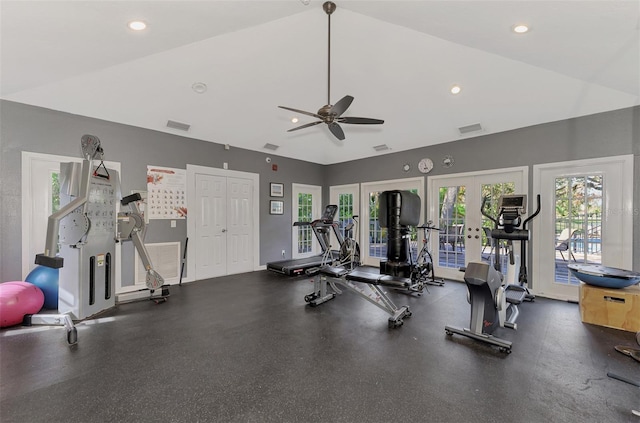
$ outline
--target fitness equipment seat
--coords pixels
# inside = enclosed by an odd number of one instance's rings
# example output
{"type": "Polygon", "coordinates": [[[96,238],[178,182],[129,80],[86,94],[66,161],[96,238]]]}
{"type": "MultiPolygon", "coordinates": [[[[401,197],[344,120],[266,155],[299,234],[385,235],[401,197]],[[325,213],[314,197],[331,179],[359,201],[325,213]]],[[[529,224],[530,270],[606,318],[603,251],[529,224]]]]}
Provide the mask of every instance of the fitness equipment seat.
{"type": "Polygon", "coordinates": [[[314,291],[304,297],[305,301],[314,307],[332,299],[342,291],[335,285],[338,284],[361,297],[390,314],[388,321],[388,328],[395,328],[403,325],[403,318],[412,316],[409,306],[397,307],[381,288],[381,286],[398,289],[408,289],[411,283],[410,279],[372,273],[361,267],[350,270],[341,266],[322,266],[310,272],[314,276],[314,291]],[[327,289],[330,285],[332,292],[327,289]]]}

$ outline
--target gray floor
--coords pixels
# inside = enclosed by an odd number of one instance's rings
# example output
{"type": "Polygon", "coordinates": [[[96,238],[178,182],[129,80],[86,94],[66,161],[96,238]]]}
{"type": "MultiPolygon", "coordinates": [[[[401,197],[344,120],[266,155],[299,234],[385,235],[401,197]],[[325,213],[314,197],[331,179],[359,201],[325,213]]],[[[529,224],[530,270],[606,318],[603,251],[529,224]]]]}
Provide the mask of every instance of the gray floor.
{"type": "Polygon", "coordinates": [[[635,334],[581,323],[578,305],[539,298],[522,306],[517,331],[502,329],[496,334],[515,343],[510,356],[465,337],[444,335],[445,324],[467,326],[469,313],[464,284],[451,282],[420,297],[391,293],[398,306],[408,304],[414,313],[400,329],[388,330],[386,313],[348,292],[316,308],[307,307],[302,298],[313,286],[306,278],[287,278],[264,271],[192,283],[172,288],[168,303],[157,305],[149,301],[120,305],[89,324],[78,325],[79,345],[67,347],[63,328],[4,329],[0,333],[0,421],[7,422],[512,422],[640,422],[630,411],[640,409],[639,388],[607,377],[608,370],[639,381],[640,363],[613,350],[615,344],[635,345],[635,334]]]}

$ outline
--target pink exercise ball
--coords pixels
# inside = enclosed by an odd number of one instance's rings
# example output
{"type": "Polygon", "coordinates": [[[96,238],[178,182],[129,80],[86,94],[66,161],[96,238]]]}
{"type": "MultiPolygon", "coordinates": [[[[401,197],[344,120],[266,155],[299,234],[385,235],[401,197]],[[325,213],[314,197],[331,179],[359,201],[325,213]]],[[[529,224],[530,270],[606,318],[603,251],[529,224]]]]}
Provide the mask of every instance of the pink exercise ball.
{"type": "Polygon", "coordinates": [[[0,327],[6,327],[16,325],[22,323],[25,314],[36,314],[42,309],[45,299],[43,291],[35,285],[28,282],[18,281],[12,281],[10,282],[0,283],[0,327]]]}

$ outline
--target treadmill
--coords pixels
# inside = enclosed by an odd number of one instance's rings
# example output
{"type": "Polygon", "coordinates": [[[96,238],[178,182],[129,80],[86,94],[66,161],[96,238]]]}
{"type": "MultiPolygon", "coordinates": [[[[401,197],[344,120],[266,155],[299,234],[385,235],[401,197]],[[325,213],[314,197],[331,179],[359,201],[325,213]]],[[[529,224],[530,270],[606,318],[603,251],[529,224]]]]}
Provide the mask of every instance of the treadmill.
{"type": "Polygon", "coordinates": [[[332,230],[335,235],[341,247],[344,239],[338,228],[338,223],[334,221],[338,206],[336,205],[327,205],[321,218],[310,222],[295,222],[293,226],[310,226],[318,241],[322,249],[322,253],[316,256],[284,260],[267,263],[267,269],[274,272],[289,276],[298,276],[304,274],[307,269],[318,267],[324,264],[323,259],[328,252],[329,258],[332,262],[339,260],[339,250],[326,251],[330,249],[330,235],[332,230]]]}

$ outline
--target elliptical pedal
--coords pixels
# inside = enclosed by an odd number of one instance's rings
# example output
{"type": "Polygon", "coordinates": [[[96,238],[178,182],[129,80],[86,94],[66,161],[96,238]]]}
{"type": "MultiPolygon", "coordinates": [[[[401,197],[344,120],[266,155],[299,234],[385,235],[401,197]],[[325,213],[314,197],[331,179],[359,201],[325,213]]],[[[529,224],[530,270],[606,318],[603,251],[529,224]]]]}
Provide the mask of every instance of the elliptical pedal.
{"type": "Polygon", "coordinates": [[[505,288],[505,297],[507,302],[512,304],[519,305],[524,301],[527,296],[527,291],[525,288],[515,285],[510,285],[505,288]]]}

